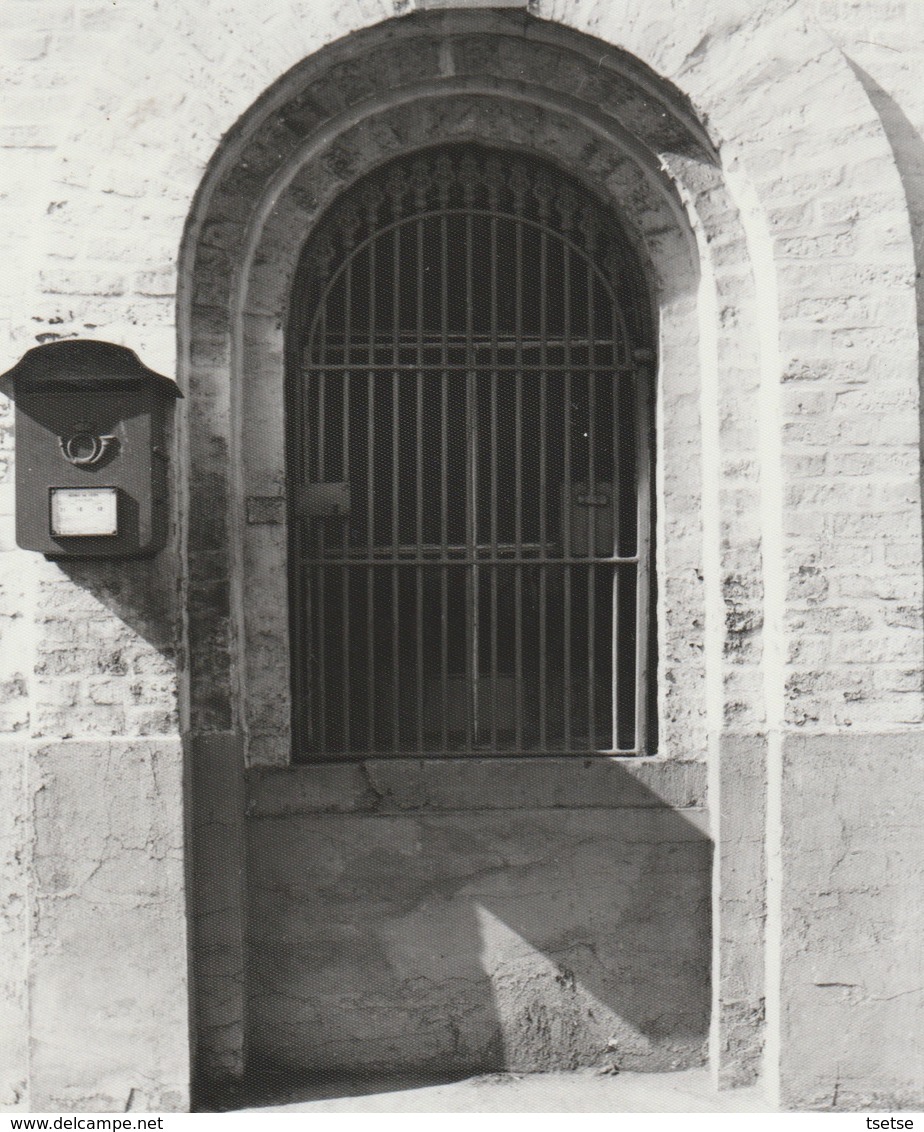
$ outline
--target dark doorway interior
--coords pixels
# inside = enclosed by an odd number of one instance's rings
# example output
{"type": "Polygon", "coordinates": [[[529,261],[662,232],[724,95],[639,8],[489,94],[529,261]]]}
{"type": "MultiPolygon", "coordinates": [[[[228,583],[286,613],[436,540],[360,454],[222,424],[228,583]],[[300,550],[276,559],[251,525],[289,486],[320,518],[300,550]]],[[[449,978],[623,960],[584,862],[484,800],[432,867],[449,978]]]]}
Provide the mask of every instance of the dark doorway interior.
{"type": "Polygon", "coordinates": [[[292,315],[290,393],[296,732],[296,756],[303,759],[421,754],[651,753],[647,672],[649,583],[648,392],[635,359],[647,341],[646,300],[634,258],[615,220],[587,191],[553,167],[465,145],[393,161],[343,196],[306,247],[292,315]]]}

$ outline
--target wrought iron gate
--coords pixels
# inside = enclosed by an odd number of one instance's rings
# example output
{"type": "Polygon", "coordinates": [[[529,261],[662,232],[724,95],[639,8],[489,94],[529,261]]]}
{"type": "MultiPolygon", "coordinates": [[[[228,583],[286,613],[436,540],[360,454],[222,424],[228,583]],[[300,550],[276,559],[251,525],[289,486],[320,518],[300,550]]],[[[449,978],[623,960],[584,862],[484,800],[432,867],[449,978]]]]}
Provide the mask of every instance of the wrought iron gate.
{"type": "Polygon", "coordinates": [[[343,197],[306,249],[293,317],[297,362],[290,393],[296,732],[300,757],[642,752],[646,749],[649,520],[647,389],[636,360],[647,322],[639,276],[618,227],[600,203],[555,169],[470,146],[432,152],[393,163],[343,197]]]}

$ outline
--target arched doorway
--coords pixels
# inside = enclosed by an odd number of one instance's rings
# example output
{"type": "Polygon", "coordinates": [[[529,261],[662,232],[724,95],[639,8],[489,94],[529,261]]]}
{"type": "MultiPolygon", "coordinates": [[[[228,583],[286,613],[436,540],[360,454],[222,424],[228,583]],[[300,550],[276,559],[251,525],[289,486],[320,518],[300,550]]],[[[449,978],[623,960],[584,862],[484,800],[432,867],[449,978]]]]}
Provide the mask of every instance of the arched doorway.
{"type": "Polygon", "coordinates": [[[416,755],[651,754],[648,666],[650,548],[651,316],[642,270],[613,213],[580,184],[552,164],[470,144],[408,154],[366,176],[329,210],[305,248],[293,294],[288,329],[288,405],[295,760],[416,755]]]}
{"type": "MultiPolygon", "coordinates": [[[[700,437],[688,409],[699,395],[694,244],[662,148],[720,195],[711,153],[681,102],[618,52],[601,68],[598,44],[513,14],[469,13],[399,21],[324,50],[282,81],[217,167],[201,212],[190,313],[202,408],[229,386],[227,445],[193,414],[199,482],[228,460],[234,471],[227,563],[219,559],[220,531],[190,529],[191,709],[203,766],[237,783],[222,799],[239,841],[207,879],[208,899],[224,918],[203,916],[198,946],[202,1064],[213,1075],[263,1066],[348,1075],[598,1065],[617,1041],[623,1066],[660,1069],[699,1062],[709,1021],[710,844],[704,828],[705,780],[701,668],[684,660],[702,641],[701,593],[694,587],[663,622],[661,696],[652,695],[648,466],[657,419],[659,478],[672,488],[659,501],[659,568],[673,594],[675,565],[699,561],[698,482],[688,471],[700,437]],[[658,700],[659,758],[648,726],[658,700]],[[379,88],[357,85],[357,58],[379,88]],[[596,91],[593,104],[555,83],[596,91]]],[[[215,811],[214,783],[202,772],[202,813],[215,811]]]]}

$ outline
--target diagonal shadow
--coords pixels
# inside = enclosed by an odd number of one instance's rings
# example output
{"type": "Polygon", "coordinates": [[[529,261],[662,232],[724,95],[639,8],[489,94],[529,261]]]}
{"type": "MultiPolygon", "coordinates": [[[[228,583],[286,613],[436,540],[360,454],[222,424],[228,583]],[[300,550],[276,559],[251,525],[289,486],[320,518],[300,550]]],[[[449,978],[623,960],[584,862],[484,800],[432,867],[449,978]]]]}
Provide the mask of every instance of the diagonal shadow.
{"type": "MultiPolygon", "coordinates": [[[[924,142],[919,131],[907,117],[901,107],[876,81],[873,77],[851,58],[845,55],[846,60],[865,90],[880,119],[882,126],[893,152],[897,171],[901,180],[907,203],[912,237],[915,271],[915,294],[919,337],[924,341],[924,142]]],[[[921,432],[924,436],[924,352],[919,351],[921,366],[919,373],[919,423],[921,432]]],[[[921,495],[924,499],[924,482],[921,482],[921,495]]],[[[920,474],[924,477],[924,463],[920,474]]]]}
{"type": "MultiPolygon", "coordinates": [[[[473,1073],[599,1067],[659,1071],[703,1063],[709,1016],[711,844],[703,830],[703,810],[669,805],[623,761],[485,761],[448,774],[446,785],[430,791],[396,765],[377,767],[364,797],[350,801],[334,782],[347,768],[311,767],[259,775],[251,783],[249,843],[250,932],[250,1096],[346,1095],[386,1088],[389,1082],[449,1081],[473,1073]]],[[[414,765],[433,786],[441,770],[414,765]]]]}

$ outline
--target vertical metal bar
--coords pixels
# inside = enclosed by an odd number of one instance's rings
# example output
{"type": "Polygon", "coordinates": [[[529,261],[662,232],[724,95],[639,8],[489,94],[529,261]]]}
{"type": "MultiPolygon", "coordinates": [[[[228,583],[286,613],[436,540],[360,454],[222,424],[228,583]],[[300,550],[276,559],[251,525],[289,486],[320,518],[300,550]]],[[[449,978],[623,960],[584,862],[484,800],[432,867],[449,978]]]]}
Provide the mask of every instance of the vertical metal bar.
{"type": "MultiPolygon", "coordinates": [[[[620,567],[614,566],[612,572],[611,645],[612,729],[611,749],[620,750],[622,683],[619,661],[622,630],[619,590],[620,567]]],[[[614,454],[613,463],[613,492],[614,546],[616,554],[623,554],[621,527],[624,485],[622,481],[622,454],[620,450],[619,425],[620,382],[624,380],[624,375],[616,374],[613,379],[611,412],[614,454]]],[[[611,361],[615,359],[613,348],[608,349],[611,361]]],[[[610,331],[611,338],[615,333],[615,329],[611,324],[610,331]]]]}
{"type": "Polygon", "coordinates": [[[490,660],[491,716],[490,739],[492,751],[496,751],[498,746],[498,719],[499,713],[498,682],[498,568],[496,561],[498,554],[498,497],[499,493],[498,472],[498,232],[497,216],[492,214],[490,230],[490,333],[491,339],[490,408],[490,553],[493,560],[490,573],[490,660]]]}
{"type": "MultiPolygon", "coordinates": [[[[302,574],[304,589],[304,604],[301,611],[302,672],[300,681],[304,697],[303,713],[309,724],[310,745],[314,754],[320,750],[316,693],[316,683],[313,659],[317,646],[318,627],[315,612],[317,601],[317,565],[316,524],[308,515],[302,518],[302,528],[305,545],[312,557],[304,563],[302,574]]],[[[311,368],[305,376],[304,392],[305,402],[302,416],[303,466],[300,470],[304,482],[310,482],[314,476],[315,460],[315,439],[312,429],[317,416],[315,405],[320,358],[318,339],[319,328],[316,329],[312,342],[311,368]]]]}
{"type": "Polygon", "coordinates": [[[449,750],[448,690],[449,686],[448,665],[448,566],[444,561],[440,568],[440,607],[441,625],[440,648],[440,696],[441,708],[439,725],[440,729],[440,749],[444,754],[449,750]]]}
{"type": "Polygon", "coordinates": [[[490,568],[490,651],[491,715],[490,740],[492,751],[496,752],[498,748],[499,696],[498,639],[498,566],[495,561],[490,568]]]}
{"type": "Polygon", "coordinates": [[[391,569],[392,593],[392,677],[391,681],[392,689],[392,750],[400,750],[400,666],[399,633],[400,619],[399,615],[400,585],[399,568],[398,564],[393,564],[391,569]]]}
{"type": "Polygon", "coordinates": [[[619,578],[620,567],[614,566],[612,572],[611,590],[612,594],[611,615],[611,669],[612,702],[611,713],[612,723],[611,750],[618,750],[620,746],[620,712],[621,682],[619,670],[620,626],[619,578]]]}
{"type": "Polygon", "coordinates": [[[398,563],[400,540],[400,424],[401,420],[400,357],[401,327],[400,322],[401,248],[402,225],[398,224],[393,228],[392,251],[392,483],[391,507],[392,511],[392,547],[393,563],[391,572],[392,592],[391,643],[392,669],[392,734],[394,751],[401,748],[400,730],[401,700],[400,675],[400,580],[398,563]]]}
{"type": "MultiPolygon", "coordinates": [[[[416,386],[416,554],[419,561],[423,556],[424,533],[423,528],[424,502],[424,433],[423,426],[424,406],[423,367],[424,361],[424,259],[425,247],[423,219],[418,217],[416,224],[416,349],[417,363],[416,386]]],[[[416,620],[416,728],[417,750],[423,752],[424,674],[424,611],[423,606],[424,566],[417,564],[415,582],[416,620]]]]}
{"type": "MultiPolygon", "coordinates": [[[[341,480],[348,483],[350,479],[350,370],[352,338],[352,259],[349,259],[344,271],[344,313],[343,317],[344,341],[342,358],[344,365],[342,380],[342,463],[341,480]]],[[[350,628],[350,577],[349,566],[343,565],[341,575],[342,624],[342,706],[343,751],[349,751],[351,746],[350,724],[351,718],[350,628]]],[[[345,560],[349,546],[350,523],[348,518],[343,521],[342,538],[343,556],[345,560]]]]}
{"type": "Polygon", "coordinates": [[[516,346],[516,369],[514,380],[514,528],[515,555],[513,603],[514,645],[514,742],[518,752],[523,748],[523,291],[520,283],[523,267],[522,225],[517,223],[516,260],[516,306],[514,310],[514,334],[516,346]]]}
{"type": "Polygon", "coordinates": [[[340,569],[341,591],[341,619],[342,623],[341,654],[342,671],[341,676],[341,710],[342,734],[341,749],[346,752],[351,749],[350,718],[350,616],[349,612],[350,594],[350,575],[348,566],[344,565],[340,569]]]}
{"type": "Polygon", "coordinates": [[[376,287],[376,238],[370,242],[368,252],[369,274],[367,310],[369,322],[367,396],[367,555],[366,578],[367,716],[368,734],[367,743],[369,751],[376,750],[376,715],[377,699],[375,686],[376,674],[375,649],[375,573],[373,565],[375,546],[375,388],[377,292],[376,287]]]}
{"type": "Polygon", "coordinates": [[[587,656],[588,664],[587,719],[588,749],[594,749],[598,746],[596,727],[596,610],[596,581],[597,567],[591,563],[588,567],[587,596],[587,656]]]}
{"type": "MultiPolygon", "coordinates": [[[[327,630],[326,617],[327,603],[326,596],[325,537],[325,520],[320,518],[317,522],[318,539],[317,602],[312,612],[317,625],[317,660],[318,682],[317,692],[318,714],[318,739],[320,751],[326,753],[327,741],[327,630]]],[[[318,379],[317,443],[318,471],[318,482],[324,482],[326,473],[325,458],[326,397],[328,346],[327,298],[324,298],[319,329],[320,352],[318,379]]]]}
{"type": "Polygon", "coordinates": [[[647,707],[649,587],[648,576],[650,545],[650,492],[651,458],[648,431],[647,397],[650,378],[647,367],[637,366],[633,375],[635,382],[635,408],[637,424],[636,455],[638,469],[637,484],[637,563],[635,567],[636,583],[636,647],[635,670],[635,732],[633,748],[640,753],[644,753],[647,745],[648,715],[647,707]]]}
{"type": "MultiPolygon", "coordinates": [[[[325,433],[326,415],[326,387],[328,343],[327,320],[327,299],[325,298],[322,309],[319,330],[320,356],[318,366],[318,378],[317,383],[318,397],[316,434],[317,472],[318,482],[323,482],[325,477],[325,457],[326,437],[325,433]]],[[[323,540],[323,527],[320,534],[323,540]]]]}
{"type": "MultiPolygon", "coordinates": [[[[597,507],[591,505],[588,525],[590,562],[588,566],[587,595],[587,723],[588,750],[597,746],[595,720],[596,715],[595,596],[596,568],[591,562],[597,557],[597,507]]],[[[587,373],[588,419],[588,490],[593,497],[597,494],[596,471],[596,396],[595,347],[594,270],[589,258],[586,263],[587,319],[587,350],[586,355],[589,366],[587,373]]]]}
{"type": "MultiPolygon", "coordinates": [[[[548,286],[548,257],[547,234],[543,226],[540,236],[539,286],[540,290],[539,325],[540,351],[539,363],[540,405],[539,440],[540,448],[539,489],[539,538],[543,563],[540,569],[539,618],[539,744],[540,752],[548,749],[547,723],[548,719],[548,565],[548,518],[549,502],[548,479],[548,354],[547,350],[548,322],[547,296],[548,286]]],[[[517,220],[517,285],[518,302],[522,304],[522,224],[517,220]]]]}
{"type": "Polygon", "coordinates": [[[315,748],[313,711],[310,696],[311,612],[312,590],[308,555],[310,551],[310,523],[292,498],[310,478],[309,469],[311,442],[308,424],[312,368],[314,364],[314,339],[313,334],[302,356],[302,368],[299,374],[290,432],[287,436],[287,443],[296,445],[297,462],[287,480],[287,492],[291,493],[290,521],[294,530],[292,549],[296,556],[297,568],[293,576],[295,617],[292,662],[296,665],[292,687],[297,700],[297,719],[306,742],[297,739],[298,749],[293,752],[298,758],[306,746],[313,752],[315,748]]]}
{"type": "Polygon", "coordinates": [[[465,650],[466,686],[470,709],[465,712],[466,751],[471,752],[477,739],[478,729],[478,607],[476,547],[477,477],[477,416],[473,336],[473,217],[469,210],[465,216],[465,288],[466,432],[467,471],[466,534],[466,624],[471,627],[471,639],[465,650]]]}
{"type": "Polygon", "coordinates": [[[441,335],[441,380],[440,447],[441,458],[440,503],[440,560],[442,564],[440,568],[440,713],[441,751],[445,753],[449,750],[448,703],[449,678],[448,673],[448,556],[448,450],[449,436],[448,423],[449,411],[448,400],[449,362],[448,329],[449,314],[448,303],[448,219],[444,213],[440,218],[440,313],[441,335]]]}
{"type": "MultiPolygon", "coordinates": [[[[305,676],[307,656],[305,622],[309,609],[307,604],[308,592],[305,555],[305,521],[294,501],[306,477],[305,465],[306,453],[304,429],[305,401],[308,395],[307,384],[311,361],[311,341],[301,354],[296,387],[297,395],[291,399],[291,414],[286,432],[287,457],[293,456],[286,479],[286,490],[290,504],[288,517],[291,540],[291,551],[296,567],[291,576],[294,617],[293,622],[292,680],[291,685],[295,708],[294,731],[307,737],[311,746],[312,729],[306,708],[307,701],[305,676]]],[[[302,741],[296,739],[293,752],[296,759],[301,753],[302,741]]]]}
{"type": "MultiPolygon", "coordinates": [[[[571,270],[570,251],[568,246],[563,240],[562,245],[564,259],[562,293],[564,341],[564,414],[563,459],[566,481],[565,492],[568,503],[567,510],[569,521],[565,524],[564,541],[564,552],[566,559],[572,555],[571,520],[573,509],[572,438],[572,386],[570,337],[571,333],[571,270]]],[[[572,698],[571,643],[572,623],[571,618],[572,572],[574,568],[570,563],[564,566],[563,620],[563,706],[564,744],[566,751],[572,747],[572,698]]]]}

